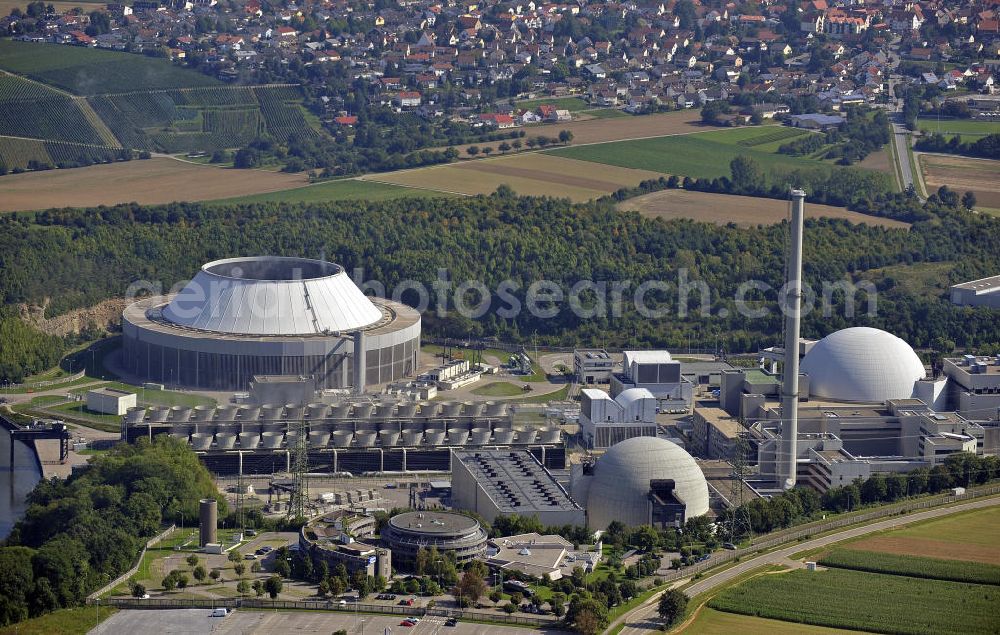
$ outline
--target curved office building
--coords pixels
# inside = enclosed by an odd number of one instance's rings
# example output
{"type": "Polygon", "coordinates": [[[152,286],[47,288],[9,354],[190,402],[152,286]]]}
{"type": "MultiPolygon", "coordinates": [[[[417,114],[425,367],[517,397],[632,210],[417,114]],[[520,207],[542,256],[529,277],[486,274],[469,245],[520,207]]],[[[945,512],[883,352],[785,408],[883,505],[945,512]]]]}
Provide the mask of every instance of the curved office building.
{"type": "Polygon", "coordinates": [[[469,561],[485,552],[487,537],[479,522],[469,516],[448,512],[421,511],[400,514],[391,518],[381,534],[382,542],[392,550],[394,563],[402,567],[412,567],[419,550],[435,547],[441,552],[453,551],[458,565],[469,561]]]}
{"type": "Polygon", "coordinates": [[[396,302],[365,296],[340,265],[313,259],[278,257],[248,257],[219,260],[206,264],[178,294],[146,298],[127,307],[123,314],[123,367],[148,381],[210,390],[247,390],[254,375],[291,375],[315,377],[317,388],[340,388],[357,385],[359,379],[366,385],[395,381],[414,372],[419,349],[421,322],[418,311],[396,302]],[[354,367],[359,358],[365,374],[359,378],[354,367]]]}

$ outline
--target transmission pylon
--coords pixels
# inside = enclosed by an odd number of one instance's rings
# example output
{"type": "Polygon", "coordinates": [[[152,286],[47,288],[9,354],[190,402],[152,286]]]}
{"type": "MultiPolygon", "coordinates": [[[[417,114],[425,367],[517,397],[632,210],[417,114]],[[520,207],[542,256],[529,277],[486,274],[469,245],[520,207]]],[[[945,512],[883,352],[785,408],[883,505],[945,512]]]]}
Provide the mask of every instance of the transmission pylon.
{"type": "Polygon", "coordinates": [[[730,536],[742,536],[744,531],[750,538],[752,543],[753,533],[748,511],[745,505],[746,501],[746,478],[749,472],[748,463],[749,446],[748,437],[749,433],[745,428],[738,432],[731,456],[730,463],[732,467],[731,480],[732,501],[734,505],[733,512],[730,516],[730,536]]]}
{"type": "Polygon", "coordinates": [[[293,484],[287,514],[289,518],[306,517],[306,507],[309,501],[308,480],[306,475],[308,471],[307,428],[304,419],[299,421],[289,422],[288,433],[294,433],[294,444],[291,448],[291,467],[293,484]]]}

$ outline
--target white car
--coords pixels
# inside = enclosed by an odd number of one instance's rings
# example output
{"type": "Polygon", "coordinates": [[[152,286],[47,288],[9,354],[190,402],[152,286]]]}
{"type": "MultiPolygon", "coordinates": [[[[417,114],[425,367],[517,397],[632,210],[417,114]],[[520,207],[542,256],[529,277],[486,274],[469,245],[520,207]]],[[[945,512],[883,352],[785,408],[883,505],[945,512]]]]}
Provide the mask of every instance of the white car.
{"type": "Polygon", "coordinates": [[[210,615],[210,617],[226,617],[228,614],[228,610],[225,608],[215,608],[210,615]]]}

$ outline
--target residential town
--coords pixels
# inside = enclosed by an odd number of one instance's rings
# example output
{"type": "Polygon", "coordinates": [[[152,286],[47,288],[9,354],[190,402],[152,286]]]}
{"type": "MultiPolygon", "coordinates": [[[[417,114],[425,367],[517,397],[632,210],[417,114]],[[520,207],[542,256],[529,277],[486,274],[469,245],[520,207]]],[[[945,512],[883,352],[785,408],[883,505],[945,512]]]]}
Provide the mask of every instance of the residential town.
{"type": "Polygon", "coordinates": [[[893,73],[925,91],[924,99],[952,92],[972,95],[977,117],[995,115],[994,76],[1000,64],[1000,2],[947,0],[936,2],[733,2],[689,0],[545,3],[486,0],[404,0],[287,2],[270,4],[259,0],[179,0],[162,5],[158,0],[135,0],[134,4],[110,3],[92,11],[74,9],[60,13],[39,1],[0,19],[0,31],[26,40],[110,49],[165,57],[230,82],[300,82],[308,88],[314,107],[331,128],[356,126],[361,109],[383,107],[416,114],[428,121],[447,119],[485,128],[504,128],[587,116],[587,109],[617,109],[636,114],[701,106],[722,99],[740,107],[726,115],[734,120],[844,110],[848,105],[890,103],[893,73]],[[581,97],[580,114],[547,102],[519,109],[512,99],[581,97]]]}

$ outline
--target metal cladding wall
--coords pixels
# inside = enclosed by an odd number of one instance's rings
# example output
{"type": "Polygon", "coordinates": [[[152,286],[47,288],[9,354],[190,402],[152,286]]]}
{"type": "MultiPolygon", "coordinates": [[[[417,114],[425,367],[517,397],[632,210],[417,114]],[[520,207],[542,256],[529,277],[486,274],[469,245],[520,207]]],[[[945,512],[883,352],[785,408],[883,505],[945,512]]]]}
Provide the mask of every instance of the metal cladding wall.
{"type": "Polygon", "coordinates": [[[202,548],[207,544],[217,543],[217,528],[218,520],[217,501],[214,499],[203,499],[200,501],[199,514],[200,525],[199,538],[199,543],[202,548]]]}
{"type": "MultiPolygon", "coordinates": [[[[353,385],[353,344],[349,334],[322,336],[236,336],[178,327],[149,317],[168,300],[161,297],[147,299],[129,306],[123,314],[123,336],[122,365],[131,372],[149,381],[213,390],[247,390],[254,375],[296,375],[315,376],[318,388],[343,388],[353,385]]],[[[365,332],[366,364],[366,384],[376,384],[397,380],[416,372],[420,341],[420,316],[414,309],[389,301],[375,300],[392,314],[393,320],[365,332]]]]}

